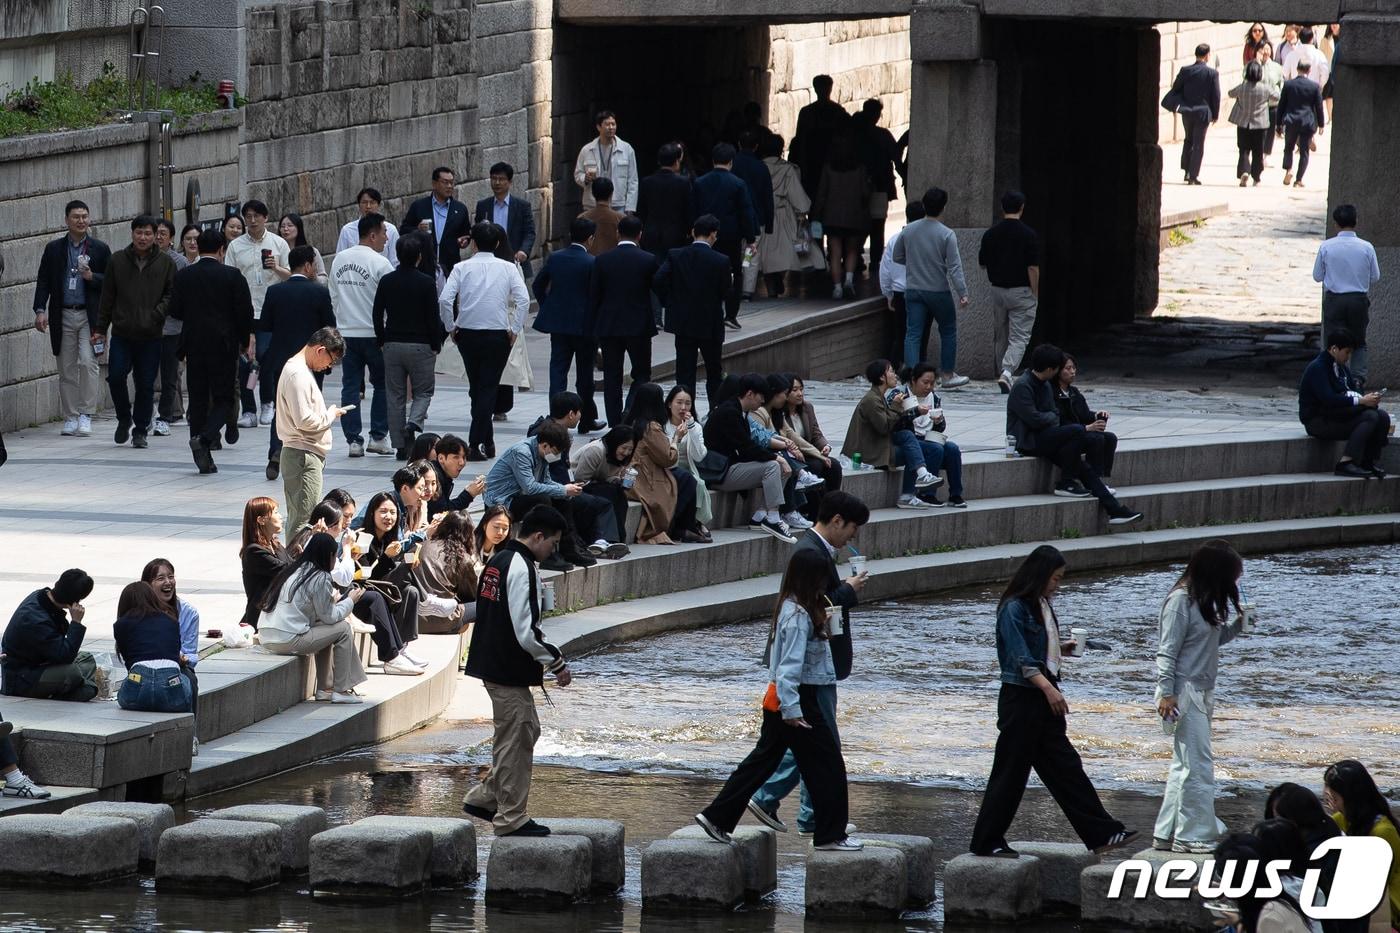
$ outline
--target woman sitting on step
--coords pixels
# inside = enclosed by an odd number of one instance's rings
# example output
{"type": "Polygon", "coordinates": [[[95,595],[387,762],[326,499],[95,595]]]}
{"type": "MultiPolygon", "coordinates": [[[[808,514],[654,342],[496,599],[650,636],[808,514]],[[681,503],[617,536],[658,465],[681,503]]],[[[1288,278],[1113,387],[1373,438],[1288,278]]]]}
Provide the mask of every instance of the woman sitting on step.
{"type": "Polygon", "coordinates": [[[661,386],[654,383],[646,383],[634,388],[632,403],[623,419],[634,431],[637,439],[633,462],[637,474],[631,487],[626,489],[627,497],[642,504],[643,514],[637,535],[638,542],[659,544],[690,543],[706,543],[700,534],[696,517],[696,481],[689,472],[678,468],[679,452],[668,437],[663,427],[669,420],[661,386]]]}
{"type": "Polygon", "coordinates": [[[789,384],[781,428],[782,435],[797,446],[804,456],[806,469],[822,480],[824,485],[819,489],[807,491],[808,501],[804,517],[811,521],[815,521],[821,495],[840,490],[842,478],[842,468],[839,459],[835,456],[817,421],[814,406],[805,400],[805,384],[797,374],[785,373],[780,377],[789,384]]]}
{"type": "Polygon", "coordinates": [[[920,445],[928,471],[936,476],[941,471],[946,473],[949,495],[947,501],[941,501],[931,494],[925,500],[931,505],[964,508],[961,451],[957,444],[946,437],[947,421],[942,406],[942,401],[935,391],[937,368],[929,362],[923,361],[911,367],[905,367],[900,376],[903,383],[902,391],[906,394],[905,406],[912,400],[918,413],[913,421],[912,430],[920,445]]]}
{"type": "MultiPolygon", "coordinates": [[[[897,507],[903,509],[925,509],[931,507],[924,497],[943,481],[925,467],[925,447],[912,432],[914,419],[929,412],[899,389],[899,378],[889,360],[877,359],[868,365],[865,374],[872,387],[861,399],[851,417],[841,453],[849,457],[859,455],[864,466],[882,469],[900,465],[904,467],[897,507]]],[[[929,449],[928,456],[936,456],[935,451],[929,449]]]]}
{"type": "Polygon", "coordinates": [[[705,458],[708,452],[701,427],[694,418],[694,395],[689,387],[677,383],[667,395],[665,401],[668,418],[662,429],[677,453],[677,467],[691,474],[696,490],[696,532],[702,543],[711,543],[712,539],[707,525],[714,519],[709,488],[699,477],[697,465],[705,458]]]}
{"type": "Polygon", "coordinates": [[[1077,364],[1072,356],[1066,352],[1064,363],[1053,384],[1056,404],[1059,410],[1061,425],[1079,424],[1084,426],[1085,460],[1108,486],[1110,493],[1117,493],[1108,482],[1111,476],[1118,439],[1117,435],[1106,430],[1109,412],[1099,410],[1091,411],[1082,392],[1074,386],[1077,376],[1077,364]]]}
{"type": "Polygon", "coordinates": [[[483,514],[473,535],[474,546],[472,556],[473,567],[478,579],[499,545],[510,538],[513,524],[510,512],[506,505],[489,506],[483,514]]]}
{"type": "Polygon", "coordinates": [[[395,497],[391,493],[381,492],[370,498],[366,508],[365,525],[355,542],[358,550],[359,578],[374,581],[368,587],[378,591],[388,604],[393,625],[382,628],[376,621],[376,643],[385,674],[419,675],[426,666],[426,662],[409,654],[407,645],[418,639],[418,618],[420,594],[413,576],[413,567],[418,557],[417,550],[408,550],[400,536],[402,529],[395,497]]]}
{"type": "Polygon", "coordinates": [[[781,511],[781,518],[792,530],[801,531],[811,527],[811,523],[801,514],[809,502],[804,490],[820,486],[821,479],[806,469],[805,460],[796,443],[783,436],[781,419],[785,410],[790,380],[780,375],[764,376],[763,404],[747,414],[752,440],[759,448],[774,451],[784,478],[784,501],[781,511]]]}
{"type": "Polygon", "coordinates": [[[475,619],[478,574],[474,564],[474,528],[466,510],[442,512],[442,520],[420,548],[417,562],[413,566],[413,577],[420,594],[418,613],[420,631],[430,634],[459,634],[475,619]]]}
{"type": "Polygon", "coordinates": [[[243,515],[241,545],[239,555],[242,567],[242,581],[247,603],[242,623],[258,628],[263,597],[272,581],[291,561],[279,538],[283,530],[283,520],[276,501],[267,497],[255,497],[246,503],[243,515]]]}
{"type": "Polygon", "coordinates": [[[181,669],[185,656],[182,650],[179,624],[168,612],[150,584],[138,581],[126,585],[119,599],[117,609],[118,617],[113,629],[117,655],[129,672],[118,689],[117,700],[122,709],[152,712],[195,712],[197,701],[196,683],[181,669]]]}
{"type": "MultiPolygon", "coordinates": [[[[629,476],[628,470],[632,468],[637,436],[630,425],[620,424],[609,429],[603,436],[584,445],[571,455],[575,480],[584,487],[584,493],[609,501],[614,514],[619,542],[610,542],[600,539],[590,545],[590,552],[597,556],[605,556],[609,545],[619,543],[626,535],[627,498],[625,484],[629,476]]],[[[639,543],[661,543],[648,540],[639,543]]]]}

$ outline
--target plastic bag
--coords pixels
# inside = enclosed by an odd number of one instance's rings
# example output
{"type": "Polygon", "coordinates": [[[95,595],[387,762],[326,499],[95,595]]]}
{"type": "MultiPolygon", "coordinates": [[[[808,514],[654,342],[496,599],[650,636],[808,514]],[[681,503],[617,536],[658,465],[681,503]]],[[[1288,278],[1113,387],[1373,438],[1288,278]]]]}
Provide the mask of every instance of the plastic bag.
{"type": "Polygon", "coordinates": [[[114,700],[118,690],[126,677],[126,667],[113,652],[90,652],[95,665],[94,678],[98,693],[95,699],[102,700],[114,700]]]}
{"type": "Polygon", "coordinates": [[[253,647],[255,630],[249,624],[241,623],[235,628],[230,629],[223,635],[223,642],[226,647],[234,649],[253,647]]]}

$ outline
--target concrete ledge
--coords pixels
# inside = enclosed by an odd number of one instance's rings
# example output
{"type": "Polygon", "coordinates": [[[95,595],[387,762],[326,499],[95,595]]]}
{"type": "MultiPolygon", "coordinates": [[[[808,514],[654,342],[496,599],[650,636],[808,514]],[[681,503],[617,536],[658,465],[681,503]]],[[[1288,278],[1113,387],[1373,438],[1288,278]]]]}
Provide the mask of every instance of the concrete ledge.
{"type": "Polygon", "coordinates": [[[732,910],[743,902],[745,886],[742,859],[737,847],[714,842],[709,839],[679,838],[674,837],[650,843],[643,852],[641,863],[641,885],[644,910],[732,910]]]}
{"type": "Polygon", "coordinates": [[[488,902],[512,903],[521,899],[568,903],[588,895],[592,882],[592,844],[589,838],[576,835],[553,835],[545,837],[500,837],[493,842],[487,865],[486,897],[488,902]]]}
{"type": "Polygon", "coordinates": [[[625,828],[623,823],[613,820],[593,819],[542,818],[536,821],[549,827],[553,836],[579,836],[587,839],[591,846],[591,890],[595,893],[613,893],[623,886],[625,879],[625,828]]]}
{"type": "Polygon", "coordinates": [[[291,874],[305,873],[310,865],[310,839],[327,828],[326,812],[319,807],[269,804],[265,805],[242,805],[210,812],[207,817],[214,820],[241,821],[272,824],[278,827],[280,834],[280,859],[283,872],[291,874]]]}
{"type": "Polygon", "coordinates": [[[894,848],[904,853],[907,875],[907,904],[911,907],[920,908],[934,902],[936,894],[936,854],[933,842],[929,837],[893,834],[861,833],[857,836],[869,848],[894,848]]]}
{"type": "Polygon", "coordinates": [[[310,882],[313,893],[324,893],[355,897],[390,897],[416,893],[429,882],[434,839],[430,829],[361,822],[320,832],[310,840],[310,882]]]}
{"type": "MultiPolygon", "coordinates": [[[[1161,852],[1148,848],[1130,857],[1153,865],[1154,876],[1149,880],[1143,897],[1123,896],[1110,900],[1107,896],[1114,875],[1122,861],[1089,866],[1081,874],[1081,919],[1087,923],[1110,922],[1120,928],[1180,933],[1210,929],[1213,917],[1204,907],[1204,901],[1194,886],[1195,874],[1176,876],[1178,883],[1193,882],[1189,898],[1165,900],[1155,894],[1155,872],[1168,862],[1179,861],[1199,866],[1211,856],[1161,852]]],[[[1134,871],[1125,876],[1123,892],[1135,892],[1142,872],[1134,871]]]]}
{"type": "Polygon", "coordinates": [[[1043,906],[1048,909],[1078,913],[1081,901],[1081,875],[1086,868],[1100,863],[1101,858],[1078,843],[1067,843],[1012,841],[1011,847],[1025,856],[1033,856],[1039,864],[1040,887],[1043,906]]]}
{"type": "Polygon", "coordinates": [[[137,824],[132,819],[97,816],[19,814],[0,820],[0,881],[21,885],[46,885],[79,886],[103,883],[135,873],[139,861],[141,842],[137,824]]]}
{"type": "Polygon", "coordinates": [[[893,846],[870,846],[858,852],[813,851],[807,862],[804,900],[808,913],[826,919],[889,919],[898,917],[908,901],[908,873],[904,851],[893,846]]]}
{"type": "Polygon", "coordinates": [[[1042,903],[1039,881],[1040,866],[1037,859],[1027,856],[1016,859],[1004,859],[963,854],[946,863],[944,875],[945,918],[950,922],[989,921],[999,923],[1015,923],[1040,914],[1042,903]]]}
{"type": "Polygon", "coordinates": [[[281,876],[279,857],[281,840],[279,828],[275,824],[213,819],[197,820],[172,828],[162,835],[157,857],[156,882],[158,889],[213,890],[224,891],[230,888],[246,891],[275,885],[281,876]]]}
{"type": "Polygon", "coordinates": [[[140,840],[140,862],[153,865],[157,857],[159,839],[164,832],[175,825],[174,810],[168,805],[131,802],[104,801],[77,805],[65,811],[65,816],[80,817],[109,817],[127,819],[136,824],[140,840]]]}
{"type": "Polygon", "coordinates": [[[474,880],[477,876],[476,830],[473,824],[466,819],[380,815],[360,819],[355,825],[396,827],[410,830],[425,829],[432,834],[433,842],[430,860],[430,881],[437,886],[455,886],[474,880]]]}
{"type": "MultiPolygon", "coordinates": [[[[777,886],[777,851],[776,832],[768,827],[740,826],[731,833],[732,845],[739,854],[743,871],[744,897],[751,901],[758,900],[775,890],[777,886]]],[[[691,826],[673,832],[669,838],[699,840],[714,843],[699,826],[691,826]]]]}

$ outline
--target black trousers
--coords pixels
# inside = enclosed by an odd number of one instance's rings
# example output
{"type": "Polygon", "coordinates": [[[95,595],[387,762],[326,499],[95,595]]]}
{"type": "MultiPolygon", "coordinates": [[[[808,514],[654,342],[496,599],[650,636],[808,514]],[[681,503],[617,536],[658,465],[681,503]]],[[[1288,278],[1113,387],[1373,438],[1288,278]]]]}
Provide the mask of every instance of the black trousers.
{"type": "Polygon", "coordinates": [[[697,530],[696,512],[697,508],[697,491],[696,478],[687,470],[673,467],[669,470],[677,484],[677,500],[669,532],[669,537],[678,542],[686,531],[697,530]]]}
{"type": "MultiPolygon", "coordinates": [[[[622,542],[626,537],[626,519],[628,507],[628,500],[624,491],[620,484],[601,481],[592,481],[584,486],[585,495],[605,500],[611,510],[617,532],[616,536],[617,542],[622,542]]],[[[600,537],[608,537],[604,534],[598,534],[594,537],[585,539],[585,543],[590,543],[600,537]]]]}
{"type": "Polygon", "coordinates": [[[725,316],[728,320],[736,321],[742,297],[743,271],[742,261],[743,247],[743,240],[719,238],[716,242],[714,248],[725,255],[730,260],[731,284],[725,299],[725,316]]]}
{"type": "Polygon", "coordinates": [[[366,590],[351,612],[355,617],[366,623],[374,626],[375,630],[371,637],[375,644],[377,657],[381,663],[393,660],[403,648],[403,641],[389,610],[387,602],[381,594],[373,590],[366,590]]]}
{"type": "Polygon", "coordinates": [[[594,365],[598,342],[593,337],[553,334],[550,338],[551,347],[549,385],[548,391],[550,398],[567,389],[567,377],[570,366],[574,365],[576,369],[575,390],[583,402],[582,420],[585,425],[598,421],[598,412],[594,397],[595,390],[594,365]]]}
{"type": "MultiPolygon", "coordinates": [[[[547,496],[516,496],[511,500],[510,509],[514,521],[520,521],[536,505],[550,505],[563,514],[575,539],[582,539],[583,543],[595,541],[601,536],[598,531],[599,519],[612,508],[608,500],[595,495],[584,493],[574,497],[551,498],[547,496]]],[[[561,541],[560,552],[568,556],[580,542],[567,536],[561,541]]]]}
{"type": "Polygon", "coordinates": [[[454,340],[462,357],[470,391],[471,415],[468,443],[472,449],[480,446],[494,452],[494,438],[492,419],[496,404],[497,392],[510,350],[509,332],[503,330],[457,330],[454,335],[454,340]]]}
{"type": "Polygon", "coordinates": [[[1181,160],[1181,167],[1188,179],[1193,180],[1198,178],[1202,163],[1207,130],[1209,126],[1209,119],[1184,110],[1181,114],[1183,126],[1184,138],[1181,160]]]}
{"type": "Polygon", "coordinates": [[[1356,411],[1343,417],[1315,417],[1305,422],[1305,430],[1310,436],[1325,440],[1345,440],[1344,456],[1348,457],[1359,464],[1374,465],[1388,441],[1390,415],[1385,411],[1364,406],[1355,406],[1356,411]]]}
{"type": "Polygon", "coordinates": [[[676,384],[686,386],[694,392],[697,388],[697,357],[703,359],[706,372],[706,390],[707,402],[712,406],[722,384],[724,373],[722,356],[723,338],[722,332],[717,338],[695,338],[675,335],[676,384]]]}
{"type": "Polygon", "coordinates": [[[992,768],[971,840],[971,851],[982,856],[1007,845],[1005,834],[1017,813],[1032,767],[1088,849],[1093,849],[1106,843],[1115,834],[1124,830],[1123,824],[1108,814],[1084,771],[1082,761],[1066,735],[1066,718],[1055,715],[1039,688],[1002,684],[998,700],[998,735],[992,768]]]}
{"type": "Polygon", "coordinates": [[[1102,478],[1111,478],[1114,458],[1118,441],[1116,434],[1108,432],[1085,431],[1085,458],[1090,467],[1102,478]]]}
{"type": "Polygon", "coordinates": [[[1051,461],[1061,469],[1064,481],[1078,480],[1089,489],[1106,509],[1116,509],[1119,504],[1112,494],[1108,492],[1099,475],[1085,460],[1085,455],[1088,451],[1087,433],[1082,425],[1072,424],[1059,426],[1040,432],[1036,439],[1036,447],[1021,452],[1051,461]]]}
{"type": "Polygon", "coordinates": [[[1284,152],[1282,166],[1285,172],[1291,172],[1293,164],[1293,155],[1295,146],[1298,152],[1297,170],[1295,176],[1295,181],[1302,181],[1310,161],[1311,143],[1316,132],[1315,128],[1302,127],[1296,124],[1287,124],[1284,129],[1284,152]]]}
{"type": "Polygon", "coordinates": [[[1269,128],[1265,131],[1264,142],[1264,154],[1267,156],[1272,154],[1275,136],[1274,127],[1276,126],[1277,106],[1269,106],[1268,113],[1269,128]]]}
{"type": "Polygon", "coordinates": [[[603,391],[605,409],[609,426],[620,425],[625,407],[630,404],[633,389],[637,386],[651,381],[651,336],[636,336],[632,337],[600,337],[598,341],[603,357],[604,387],[603,391]],[[631,363],[631,384],[624,404],[622,389],[622,374],[624,353],[631,363]]]}
{"type": "Polygon", "coordinates": [[[237,421],[238,411],[235,384],[238,362],[236,350],[215,354],[188,355],[186,362],[187,396],[186,415],[191,438],[199,438],[206,448],[218,440],[221,432],[230,419],[237,421]]]}
{"type": "Polygon", "coordinates": [[[844,762],[837,737],[823,716],[817,698],[817,687],[810,685],[799,685],[799,693],[802,716],[812,729],[786,725],[780,713],[763,711],[761,729],[757,745],[732,774],[716,798],[702,813],[715,825],[728,833],[734,830],[749,800],[776,770],[789,748],[793,753],[799,772],[812,800],[816,821],[813,844],[820,845],[844,839],[848,814],[848,794],[844,762]]]}
{"type": "Polygon", "coordinates": [[[1237,126],[1237,146],[1240,153],[1235,176],[1248,174],[1258,183],[1263,170],[1264,140],[1269,133],[1268,129],[1247,129],[1237,126]]]}
{"type": "Polygon", "coordinates": [[[162,335],[161,341],[160,382],[160,393],[158,405],[158,414],[161,420],[168,422],[177,421],[184,416],[184,407],[181,403],[180,366],[178,355],[181,338],[180,334],[162,335]]]}
{"type": "Polygon", "coordinates": [[[829,458],[829,464],[825,464],[819,459],[809,455],[805,468],[825,481],[823,486],[805,490],[806,503],[801,510],[803,516],[814,522],[823,497],[826,493],[840,490],[843,475],[839,459],[834,455],[829,458]]]}

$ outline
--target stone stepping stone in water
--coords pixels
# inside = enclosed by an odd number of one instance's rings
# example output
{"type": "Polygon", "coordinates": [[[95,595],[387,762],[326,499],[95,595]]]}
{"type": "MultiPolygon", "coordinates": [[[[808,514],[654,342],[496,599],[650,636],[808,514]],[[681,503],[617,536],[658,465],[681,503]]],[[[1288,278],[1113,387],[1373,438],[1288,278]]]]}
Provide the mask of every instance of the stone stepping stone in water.
{"type": "Polygon", "coordinates": [[[250,891],[278,884],[282,874],[280,854],[282,843],[279,827],[271,823],[213,819],[201,819],[165,830],[160,839],[156,863],[156,889],[195,890],[250,891]]]}

